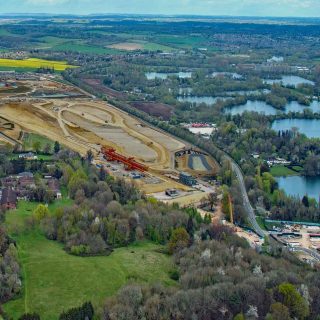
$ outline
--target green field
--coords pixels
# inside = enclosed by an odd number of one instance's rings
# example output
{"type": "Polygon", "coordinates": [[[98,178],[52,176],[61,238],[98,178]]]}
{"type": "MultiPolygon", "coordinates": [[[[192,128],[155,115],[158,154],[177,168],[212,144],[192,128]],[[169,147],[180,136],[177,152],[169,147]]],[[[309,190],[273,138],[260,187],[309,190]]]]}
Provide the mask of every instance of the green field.
{"type": "Polygon", "coordinates": [[[54,144],[55,143],[51,140],[43,136],[36,134],[32,133],[28,133],[25,137],[23,141],[23,146],[25,150],[33,150],[33,145],[36,143],[40,143],[42,149],[44,148],[46,144],[49,144],[53,151],[54,144]]]}
{"type": "Polygon", "coordinates": [[[83,44],[71,42],[65,42],[67,43],[62,43],[52,47],[51,49],[55,51],[66,51],[77,52],[87,54],[119,54],[120,52],[119,50],[115,50],[115,49],[91,45],[83,43],[83,44]]]}
{"type": "Polygon", "coordinates": [[[11,36],[14,35],[5,29],[1,28],[0,28],[0,36],[11,36]]]}
{"type": "MultiPolygon", "coordinates": [[[[154,283],[161,282],[167,285],[174,285],[174,281],[169,278],[168,274],[172,266],[170,257],[156,251],[162,247],[149,242],[143,242],[124,248],[116,249],[110,256],[92,257],[85,258],[68,255],[63,249],[62,245],[56,242],[47,240],[37,229],[23,231],[25,219],[31,215],[36,203],[20,202],[17,211],[7,212],[6,224],[10,233],[17,242],[20,261],[22,265],[24,291],[20,297],[5,304],[4,309],[13,319],[17,319],[23,312],[38,312],[43,320],[57,319],[59,314],[68,308],[80,305],[87,300],[91,300],[96,308],[100,308],[106,297],[114,295],[123,285],[131,281],[141,283],[150,282],[154,283]]],[[[70,200],[66,199],[49,206],[52,211],[59,206],[70,204],[70,200]]]]}
{"type": "Polygon", "coordinates": [[[303,167],[299,166],[293,166],[292,168],[294,171],[301,172],[303,171],[303,167]]]}
{"type": "Polygon", "coordinates": [[[172,48],[172,47],[156,43],[150,42],[148,42],[144,44],[143,47],[144,50],[153,51],[157,51],[170,52],[175,50],[177,49],[172,48]]]}
{"type": "Polygon", "coordinates": [[[196,48],[200,47],[207,46],[207,41],[204,37],[200,36],[180,36],[164,35],[160,35],[154,39],[154,42],[177,48],[188,49],[196,48]]]}
{"type": "Polygon", "coordinates": [[[273,166],[270,171],[270,172],[274,177],[287,176],[297,175],[298,173],[284,166],[280,166],[281,165],[277,166],[273,166]]]}
{"type": "Polygon", "coordinates": [[[59,45],[68,41],[70,41],[69,39],[56,37],[50,36],[46,36],[38,39],[39,40],[39,44],[37,45],[37,49],[50,49],[55,46],[59,45]]]}
{"type": "Polygon", "coordinates": [[[81,40],[73,39],[61,38],[57,37],[47,36],[48,37],[43,37],[39,39],[41,42],[38,47],[40,49],[48,49],[56,51],[67,51],[84,53],[89,54],[102,54],[117,53],[119,51],[106,48],[102,45],[100,46],[88,44],[81,40]]]}
{"type": "MultiPolygon", "coordinates": [[[[53,155],[39,154],[37,154],[37,160],[49,161],[53,159],[53,155]]],[[[10,157],[11,160],[15,160],[19,159],[19,154],[12,154],[10,157]]]]}
{"type": "Polygon", "coordinates": [[[40,59],[30,58],[28,59],[21,60],[7,59],[0,59],[0,67],[15,69],[16,68],[32,69],[43,68],[53,68],[57,71],[63,71],[67,69],[68,68],[73,68],[74,66],[69,65],[65,62],[61,61],[53,61],[40,59]]]}

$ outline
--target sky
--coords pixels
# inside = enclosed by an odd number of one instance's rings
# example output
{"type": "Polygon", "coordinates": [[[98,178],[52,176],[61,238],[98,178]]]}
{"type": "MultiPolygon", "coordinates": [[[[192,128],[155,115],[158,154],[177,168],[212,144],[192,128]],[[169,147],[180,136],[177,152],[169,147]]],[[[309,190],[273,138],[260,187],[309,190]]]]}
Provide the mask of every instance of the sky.
{"type": "Polygon", "coordinates": [[[144,14],[158,14],[177,15],[182,14],[205,15],[256,16],[304,17],[320,17],[320,0],[0,0],[1,4],[0,9],[0,13],[62,13],[66,14],[70,13],[74,14],[113,13],[144,14]]]}

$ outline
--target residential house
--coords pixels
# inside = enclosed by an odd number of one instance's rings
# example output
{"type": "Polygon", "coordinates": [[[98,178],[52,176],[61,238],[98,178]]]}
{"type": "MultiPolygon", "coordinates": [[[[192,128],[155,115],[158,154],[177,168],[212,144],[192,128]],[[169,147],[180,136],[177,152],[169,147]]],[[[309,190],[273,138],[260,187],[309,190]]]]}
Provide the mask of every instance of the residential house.
{"type": "Polygon", "coordinates": [[[58,179],[54,178],[49,178],[47,181],[47,185],[49,190],[53,192],[56,199],[61,199],[62,197],[62,195],[60,189],[60,184],[58,179]]]}
{"type": "Polygon", "coordinates": [[[22,199],[26,200],[30,199],[31,196],[32,198],[32,190],[36,187],[33,174],[30,172],[23,172],[19,174],[20,175],[6,177],[2,179],[1,180],[2,187],[7,188],[9,188],[15,191],[18,199],[22,199]]]}
{"type": "Polygon", "coordinates": [[[5,210],[16,209],[17,205],[17,195],[16,191],[10,188],[5,188],[2,190],[1,201],[1,208],[5,210]]]}
{"type": "Polygon", "coordinates": [[[33,154],[35,153],[29,152],[27,153],[19,154],[19,159],[32,160],[36,160],[38,159],[37,155],[33,154]]]}

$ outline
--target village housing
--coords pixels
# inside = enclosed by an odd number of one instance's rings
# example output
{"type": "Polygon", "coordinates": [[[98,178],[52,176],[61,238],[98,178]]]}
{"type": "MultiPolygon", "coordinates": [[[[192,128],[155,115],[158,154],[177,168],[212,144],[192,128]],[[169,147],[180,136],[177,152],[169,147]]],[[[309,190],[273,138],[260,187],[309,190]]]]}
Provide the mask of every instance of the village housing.
{"type": "Polygon", "coordinates": [[[1,179],[1,188],[0,192],[1,202],[1,208],[4,210],[16,209],[18,200],[23,200],[30,201],[34,200],[37,191],[40,185],[43,186],[44,191],[48,193],[55,199],[60,199],[62,196],[60,189],[60,185],[59,180],[49,175],[44,175],[39,179],[35,179],[33,173],[29,172],[23,172],[16,175],[11,175],[1,179]]]}

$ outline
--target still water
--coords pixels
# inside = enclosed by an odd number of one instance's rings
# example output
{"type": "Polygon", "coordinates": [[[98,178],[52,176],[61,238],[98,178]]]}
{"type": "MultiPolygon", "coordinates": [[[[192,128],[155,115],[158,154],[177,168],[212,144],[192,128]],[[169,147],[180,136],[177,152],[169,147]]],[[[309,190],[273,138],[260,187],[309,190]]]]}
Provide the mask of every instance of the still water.
{"type": "Polygon", "coordinates": [[[303,112],[304,109],[308,109],[314,113],[320,113],[320,101],[312,101],[310,106],[301,105],[296,101],[289,102],[286,106],[284,111],[273,108],[272,106],[263,101],[248,101],[246,104],[235,106],[226,110],[226,112],[232,114],[232,115],[241,114],[246,111],[253,111],[266,114],[264,115],[275,115],[279,112],[289,113],[290,112],[303,112]]]}
{"type": "Polygon", "coordinates": [[[301,84],[308,84],[312,85],[316,84],[314,82],[304,78],[297,76],[282,76],[281,79],[265,79],[264,82],[268,84],[282,83],[282,84],[286,86],[288,85],[293,86],[297,86],[301,84]]]}
{"type": "MultiPolygon", "coordinates": [[[[320,113],[320,101],[313,100],[309,107],[301,104],[296,101],[289,102],[286,106],[284,111],[273,108],[272,106],[263,101],[251,101],[249,100],[246,104],[234,106],[226,110],[226,112],[232,114],[232,115],[241,114],[246,111],[253,111],[266,114],[264,115],[275,115],[279,112],[289,113],[290,112],[303,112],[305,108],[315,113],[320,113]]],[[[179,102],[189,102],[193,104],[198,104],[204,103],[208,105],[213,105],[219,100],[225,100],[233,97],[229,96],[228,97],[200,96],[194,96],[190,95],[192,88],[180,88],[179,92],[180,96],[177,97],[179,102]]]]}
{"type": "Polygon", "coordinates": [[[278,111],[278,110],[267,104],[266,102],[262,101],[252,101],[248,100],[246,104],[236,106],[226,109],[226,113],[230,113],[231,115],[235,115],[244,113],[245,111],[263,113],[266,115],[276,115],[278,111]]]}
{"type": "Polygon", "coordinates": [[[196,96],[181,96],[177,98],[179,102],[187,102],[200,105],[198,104],[204,103],[208,105],[212,105],[216,103],[219,100],[225,100],[228,98],[226,97],[218,97],[204,96],[200,97],[196,96]]]}
{"type": "Polygon", "coordinates": [[[293,127],[297,127],[299,129],[299,133],[304,133],[307,137],[312,138],[320,138],[320,120],[310,119],[283,119],[281,120],[277,120],[273,122],[272,127],[275,131],[279,131],[283,130],[284,131],[292,129],[293,127]]]}
{"type": "Polygon", "coordinates": [[[276,178],[279,185],[279,188],[284,190],[287,195],[294,196],[299,196],[301,199],[306,193],[309,197],[314,198],[318,201],[320,194],[320,177],[314,177],[294,176],[287,177],[280,177],[276,178]]]}
{"type": "Polygon", "coordinates": [[[320,101],[313,100],[311,104],[308,106],[302,105],[300,104],[296,101],[289,102],[286,107],[286,113],[291,112],[303,112],[304,109],[307,109],[313,112],[314,113],[320,113],[320,101]]]}

